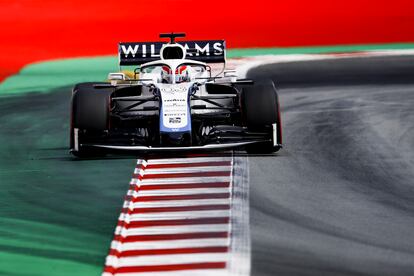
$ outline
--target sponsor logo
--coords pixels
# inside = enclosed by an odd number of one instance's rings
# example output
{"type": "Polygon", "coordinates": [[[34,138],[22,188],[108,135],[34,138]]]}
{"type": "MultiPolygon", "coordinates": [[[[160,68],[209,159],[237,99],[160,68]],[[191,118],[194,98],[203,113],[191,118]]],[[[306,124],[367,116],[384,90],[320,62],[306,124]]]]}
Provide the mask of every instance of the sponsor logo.
{"type": "Polygon", "coordinates": [[[120,45],[122,53],[126,59],[129,55],[133,58],[135,58],[138,54],[138,57],[147,58],[147,57],[152,58],[158,58],[160,57],[159,50],[160,49],[156,50],[156,45],[154,44],[148,44],[150,45],[144,44],[130,44],[124,45],[120,45]]]}
{"type": "Polygon", "coordinates": [[[173,124],[177,124],[181,123],[181,117],[170,117],[169,119],[169,123],[173,124]]]}
{"type": "Polygon", "coordinates": [[[169,86],[171,87],[160,88],[161,92],[164,93],[166,92],[171,94],[183,92],[187,93],[188,89],[186,86],[169,86]]]}
{"type": "Polygon", "coordinates": [[[186,116],[186,113],[168,113],[163,115],[167,117],[174,116],[182,116],[182,117],[186,116]]]}
{"type": "MultiPolygon", "coordinates": [[[[161,47],[165,44],[161,42],[150,42],[148,43],[120,43],[119,48],[121,59],[135,58],[139,59],[152,58],[159,58],[161,47]]],[[[190,41],[188,42],[177,42],[180,44],[187,50],[187,57],[204,57],[215,56],[220,57],[224,55],[225,44],[224,41],[190,41]]]]}

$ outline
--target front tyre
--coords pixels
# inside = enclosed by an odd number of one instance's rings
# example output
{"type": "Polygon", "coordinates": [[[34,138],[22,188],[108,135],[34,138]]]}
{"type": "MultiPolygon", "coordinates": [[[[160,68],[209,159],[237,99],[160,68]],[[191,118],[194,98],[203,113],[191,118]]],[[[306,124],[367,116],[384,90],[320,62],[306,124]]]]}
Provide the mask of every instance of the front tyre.
{"type": "Polygon", "coordinates": [[[70,144],[71,153],[76,156],[84,158],[87,157],[103,156],[102,152],[93,148],[82,147],[83,142],[93,143],[93,137],[109,131],[110,100],[111,90],[107,89],[98,89],[94,87],[94,83],[81,83],[83,84],[78,84],[74,87],[72,96],[71,115],[70,144]]]}
{"type": "Polygon", "coordinates": [[[241,92],[241,96],[242,116],[244,124],[248,129],[250,131],[267,133],[270,141],[250,145],[246,147],[246,151],[250,153],[270,153],[278,151],[281,147],[282,143],[282,132],[279,100],[277,92],[273,82],[269,82],[262,84],[256,84],[252,86],[243,88],[241,92]]]}

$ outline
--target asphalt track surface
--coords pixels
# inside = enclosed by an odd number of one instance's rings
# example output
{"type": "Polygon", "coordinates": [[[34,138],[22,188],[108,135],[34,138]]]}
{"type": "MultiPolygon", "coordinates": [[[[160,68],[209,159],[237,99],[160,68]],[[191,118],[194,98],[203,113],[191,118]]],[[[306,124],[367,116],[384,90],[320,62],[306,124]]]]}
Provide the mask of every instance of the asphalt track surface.
{"type": "Polygon", "coordinates": [[[279,94],[281,99],[285,149],[275,156],[264,156],[250,157],[250,183],[252,250],[252,275],[413,275],[414,269],[414,57],[386,57],[291,63],[265,66],[255,69],[247,75],[256,80],[271,78],[280,87],[279,94]]]}
{"type": "MultiPolygon", "coordinates": [[[[365,58],[325,61],[300,62],[262,66],[250,72],[249,77],[258,80],[273,79],[278,87],[281,101],[285,149],[274,155],[250,156],[250,211],[252,242],[252,275],[413,275],[414,268],[414,57],[365,58]]],[[[98,275],[102,270],[115,225],[135,162],[133,158],[113,157],[101,160],[75,160],[67,153],[68,138],[70,87],[63,87],[49,94],[30,94],[24,97],[3,97],[0,103],[0,178],[2,197],[0,204],[1,234],[7,241],[1,243],[0,250],[5,256],[0,271],[1,275],[98,275]],[[27,262],[25,267],[17,263],[14,255],[27,262]],[[16,266],[16,274],[10,273],[16,266]]]]}

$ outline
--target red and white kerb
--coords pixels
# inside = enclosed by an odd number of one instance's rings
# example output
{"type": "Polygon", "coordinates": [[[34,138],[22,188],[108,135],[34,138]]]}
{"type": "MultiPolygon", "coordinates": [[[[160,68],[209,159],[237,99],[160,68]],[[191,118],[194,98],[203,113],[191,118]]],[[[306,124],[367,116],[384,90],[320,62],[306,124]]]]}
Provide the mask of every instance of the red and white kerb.
{"type": "Polygon", "coordinates": [[[198,157],[167,159],[160,159],[138,160],[137,164],[116,230],[109,254],[106,260],[103,276],[122,275],[235,275],[232,271],[233,253],[232,222],[236,220],[232,214],[233,186],[233,167],[234,159],[231,155],[222,157],[198,157]]]}

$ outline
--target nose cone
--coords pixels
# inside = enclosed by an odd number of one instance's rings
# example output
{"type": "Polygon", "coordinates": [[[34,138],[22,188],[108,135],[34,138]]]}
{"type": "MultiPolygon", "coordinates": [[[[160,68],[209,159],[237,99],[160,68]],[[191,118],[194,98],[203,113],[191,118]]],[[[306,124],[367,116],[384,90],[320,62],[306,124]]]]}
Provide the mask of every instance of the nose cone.
{"type": "Polygon", "coordinates": [[[177,132],[173,133],[161,133],[161,145],[166,146],[191,146],[192,142],[191,133],[189,132],[177,132]]]}

